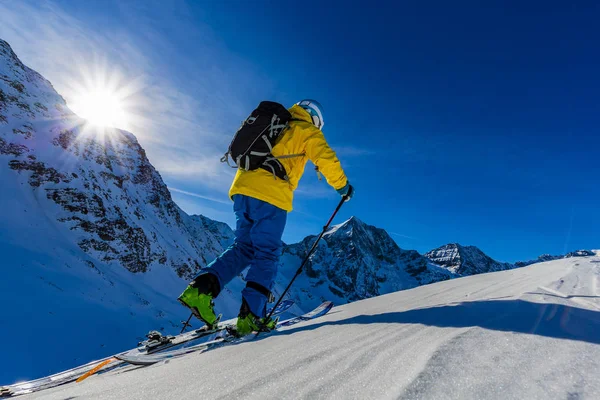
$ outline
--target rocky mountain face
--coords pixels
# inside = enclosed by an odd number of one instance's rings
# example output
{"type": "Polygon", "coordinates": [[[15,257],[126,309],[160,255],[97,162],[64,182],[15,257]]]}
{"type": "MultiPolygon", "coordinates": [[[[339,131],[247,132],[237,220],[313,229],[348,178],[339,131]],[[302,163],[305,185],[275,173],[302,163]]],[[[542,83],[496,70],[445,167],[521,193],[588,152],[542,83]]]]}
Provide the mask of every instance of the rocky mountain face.
{"type": "Polygon", "coordinates": [[[567,253],[564,257],[565,258],[578,257],[588,257],[595,256],[596,252],[592,250],[578,250],[576,251],[567,253]]]}
{"type": "Polygon", "coordinates": [[[46,79],[23,64],[6,42],[0,40],[0,180],[3,186],[0,201],[0,251],[2,255],[3,277],[0,281],[0,304],[11,305],[3,308],[3,321],[28,328],[15,337],[13,330],[1,325],[0,339],[13,343],[4,353],[15,371],[22,371],[22,378],[38,376],[131,347],[149,329],[163,329],[172,333],[189,313],[176,302],[176,298],[196,271],[223,251],[233,238],[233,233],[228,226],[201,216],[189,216],[174,203],[166,186],[134,136],[122,130],[92,128],[70,111],[64,100],[46,79]],[[40,340],[37,327],[44,329],[44,339],[40,340]],[[23,349],[28,349],[27,358],[19,352],[23,349]]]}
{"type": "MultiPolygon", "coordinates": [[[[414,250],[404,250],[399,248],[386,231],[364,223],[355,217],[330,229],[324,236],[317,249],[305,267],[305,271],[293,288],[293,297],[314,304],[325,299],[334,299],[339,302],[350,302],[451,278],[457,275],[434,264],[414,250]]],[[[289,281],[313,244],[316,237],[310,236],[299,243],[287,246],[284,250],[280,269],[287,279],[281,278],[282,283],[289,281]]]]}
{"type": "Polygon", "coordinates": [[[79,247],[96,260],[106,263],[114,262],[132,272],[146,272],[153,265],[168,265],[182,278],[191,278],[199,267],[221,252],[232,238],[232,231],[224,224],[218,224],[203,217],[189,217],[173,202],[170,194],[159,174],[150,163],[143,149],[132,134],[116,129],[98,131],[88,126],[68,109],[64,100],[42,76],[22,64],[6,42],[0,41],[0,162],[13,171],[11,179],[24,179],[33,191],[44,199],[40,206],[47,207],[49,216],[64,225],[76,241],[79,247]]]}
{"type": "Polygon", "coordinates": [[[564,256],[558,256],[547,254],[542,254],[544,255],[540,255],[537,259],[533,260],[523,261],[519,261],[515,263],[515,267],[519,268],[523,267],[537,263],[551,261],[559,259],[564,258],[564,256]]]}
{"type": "Polygon", "coordinates": [[[499,271],[509,269],[513,267],[511,264],[498,262],[488,256],[475,246],[463,246],[456,243],[451,243],[427,252],[424,256],[434,263],[460,276],[466,276],[483,273],[499,271]]]}
{"type": "Polygon", "coordinates": [[[554,255],[546,254],[539,256],[536,260],[520,261],[513,264],[499,262],[486,255],[485,253],[475,246],[464,246],[454,243],[445,245],[425,253],[424,256],[434,263],[460,276],[465,276],[522,267],[538,263],[573,257],[579,257],[594,256],[596,252],[589,250],[580,250],[568,253],[564,255],[554,255]]]}

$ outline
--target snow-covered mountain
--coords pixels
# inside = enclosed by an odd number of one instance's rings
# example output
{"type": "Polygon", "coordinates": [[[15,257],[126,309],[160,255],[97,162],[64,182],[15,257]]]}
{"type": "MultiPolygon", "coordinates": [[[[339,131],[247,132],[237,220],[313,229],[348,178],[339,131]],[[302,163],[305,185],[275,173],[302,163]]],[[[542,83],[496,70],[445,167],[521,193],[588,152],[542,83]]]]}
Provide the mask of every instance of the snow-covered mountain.
{"type": "Polygon", "coordinates": [[[512,264],[498,262],[488,256],[475,246],[465,246],[455,243],[451,243],[427,252],[424,256],[436,264],[441,266],[451,272],[462,276],[466,276],[484,273],[504,270],[512,268],[512,264]]]}
{"type": "Polygon", "coordinates": [[[533,260],[523,261],[519,261],[515,263],[515,267],[522,267],[542,262],[557,260],[565,258],[580,257],[586,257],[595,256],[596,252],[592,250],[578,250],[576,251],[570,252],[564,255],[554,255],[546,254],[540,255],[537,259],[533,260]]]}
{"type": "Polygon", "coordinates": [[[172,200],[169,192],[159,174],[149,162],[144,151],[132,134],[116,129],[99,132],[71,113],[64,101],[44,78],[21,63],[6,42],[0,41],[0,116],[3,122],[0,149],[4,163],[13,171],[12,178],[27,182],[33,191],[46,200],[42,205],[47,211],[48,216],[70,231],[80,248],[101,262],[115,262],[133,272],[145,272],[154,264],[170,266],[182,277],[190,278],[199,266],[219,253],[232,235],[220,226],[211,231],[207,229],[207,220],[187,216],[172,200]]]}
{"type": "MultiPolygon", "coordinates": [[[[304,274],[300,276],[292,288],[293,298],[301,300],[307,306],[314,306],[326,299],[332,299],[338,304],[359,300],[452,278],[455,274],[435,265],[416,251],[400,249],[386,231],[364,223],[355,216],[346,221],[329,229],[305,268],[304,274]]],[[[286,276],[279,279],[283,284],[291,279],[314,242],[315,236],[309,236],[300,243],[286,246],[281,261],[280,274],[286,276]]]]}
{"type": "Polygon", "coordinates": [[[591,250],[579,250],[568,253],[564,255],[554,255],[546,254],[539,256],[536,260],[520,261],[513,264],[509,263],[499,262],[491,258],[478,248],[474,246],[465,246],[455,243],[451,243],[432,250],[424,254],[430,261],[460,276],[466,276],[484,273],[500,271],[515,268],[519,268],[538,263],[574,257],[586,257],[593,256],[597,253],[591,250]]]}
{"type": "Polygon", "coordinates": [[[3,322],[25,327],[26,333],[15,336],[12,329],[0,328],[0,339],[13,343],[6,357],[14,361],[14,370],[33,376],[77,362],[72,358],[87,359],[122,348],[149,329],[173,329],[188,312],[174,300],[199,267],[209,262],[232,241],[233,233],[228,226],[201,216],[189,216],[174,203],[166,186],[134,136],[119,129],[96,130],[72,113],[48,81],[22,63],[6,42],[0,40],[0,178],[3,186],[0,201],[0,253],[2,257],[3,277],[0,281],[0,300],[3,322]],[[37,340],[37,330],[44,331],[44,341],[37,340]],[[29,348],[25,356],[15,349],[29,348]]]}

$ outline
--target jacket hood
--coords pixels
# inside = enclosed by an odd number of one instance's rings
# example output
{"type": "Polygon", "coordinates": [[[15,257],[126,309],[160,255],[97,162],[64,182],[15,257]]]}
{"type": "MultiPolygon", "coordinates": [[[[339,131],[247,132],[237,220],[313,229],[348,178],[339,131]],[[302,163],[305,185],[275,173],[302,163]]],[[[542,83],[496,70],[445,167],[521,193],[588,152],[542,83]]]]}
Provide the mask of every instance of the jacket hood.
{"type": "Polygon", "coordinates": [[[304,109],[298,105],[295,105],[288,109],[294,119],[298,119],[306,122],[313,123],[312,119],[309,113],[304,109]]]}

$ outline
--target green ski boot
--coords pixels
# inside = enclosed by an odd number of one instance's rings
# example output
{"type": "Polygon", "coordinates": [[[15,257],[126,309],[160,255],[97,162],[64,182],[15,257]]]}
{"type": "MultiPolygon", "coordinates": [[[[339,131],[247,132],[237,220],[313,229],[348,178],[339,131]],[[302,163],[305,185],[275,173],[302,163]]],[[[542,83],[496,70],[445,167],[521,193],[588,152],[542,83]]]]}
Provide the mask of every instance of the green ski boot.
{"type": "Polygon", "coordinates": [[[245,300],[243,300],[241,309],[238,317],[234,334],[240,337],[247,335],[253,332],[266,331],[270,331],[276,328],[279,318],[271,319],[267,320],[267,317],[263,318],[259,318],[250,311],[245,300]]]}
{"type": "Polygon", "coordinates": [[[181,304],[190,309],[195,316],[206,324],[209,329],[215,328],[220,319],[221,315],[217,316],[214,310],[214,299],[218,294],[220,290],[217,278],[211,274],[203,274],[190,283],[183,293],[179,296],[178,300],[181,304]]]}

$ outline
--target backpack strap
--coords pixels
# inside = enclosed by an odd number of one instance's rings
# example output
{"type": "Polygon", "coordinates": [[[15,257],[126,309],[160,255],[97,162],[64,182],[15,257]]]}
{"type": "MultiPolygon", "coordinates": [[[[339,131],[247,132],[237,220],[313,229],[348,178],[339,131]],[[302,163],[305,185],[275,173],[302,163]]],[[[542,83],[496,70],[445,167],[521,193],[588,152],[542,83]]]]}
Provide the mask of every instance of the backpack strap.
{"type": "Polygon", "coordinates": [[[283,124],[279,124],[280,118],[277,114],[274,114],[272,118],[271,123],[269,126],[269,135],[271,138],[278,135],[280,133],[288,127],[288,123],[283,124]]]}
{"type": "Polygon", "coordinates": [[[281,164],[280,159],[288,159],[297,157],[301,157],[305,156],[305,152],[301,154],[295,154],[279,156],[277,157],[273,156],[267,157],[263,164],[262,163],[262,168],[272,173],[275,179],[280,178],[287,181],[289,180],[285,167],[281,164]]]}
{"type": "Polygon", "coordinates": [[[273,157],[268,157],[261,166],[261,168],[273,174],[274,179],[280,178],[286,181],[290,180],[284,167],[280,161],[273,157]]]}
{"type": "Polygon", "coordinates": [[[224,155],[220,160],[220,162],[225,163],[227,163],[228,166],[232,168],[236,169],[239,167],[236,165],[232,166],[229,161],[229,150],[228,152],[224,154],[224,155]]]}

